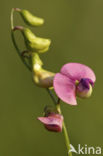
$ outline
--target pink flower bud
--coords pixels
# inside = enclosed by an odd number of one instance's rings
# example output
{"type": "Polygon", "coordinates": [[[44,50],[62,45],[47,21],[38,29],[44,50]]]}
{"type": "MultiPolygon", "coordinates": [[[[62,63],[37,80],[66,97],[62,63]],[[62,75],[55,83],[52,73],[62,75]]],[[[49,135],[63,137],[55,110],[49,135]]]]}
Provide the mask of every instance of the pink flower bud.
{"type": "Polygon", "coordinates": [[[63,116],[59,114],[54,113],[50,113],[47,117],[38,117],[38,121],[39,120],[43,123],[45,127],[48,131],[61,132],[62,130],[63,116]]]}

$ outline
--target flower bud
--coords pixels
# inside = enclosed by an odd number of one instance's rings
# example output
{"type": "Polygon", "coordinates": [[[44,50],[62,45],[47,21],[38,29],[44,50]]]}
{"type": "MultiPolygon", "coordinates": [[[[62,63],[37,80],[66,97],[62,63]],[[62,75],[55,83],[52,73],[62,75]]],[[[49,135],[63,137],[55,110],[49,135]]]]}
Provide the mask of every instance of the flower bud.
{"type": "Polygon", "coordinates": [[[36,37],[36,36],[30,29],[26,28],[25,28],[22,26],[15,26],[13,30],[14,31],[18,30],[21,31],[21,32],[23,35],[25,42],[33,42],[36,37]]]}
{"type": "Polygon", "coordinates": [[[53,79],[55,74],[46,70],[42,69],[44,68],[39,68],[41,67],[37,64],[36,63],[35,68],[36,68],[40,69],[34,72],[33,70],[33,79],[34,83],[40,87],[47,88],[49,88],[53,86],[53,79]]]}
{"type": "Polygon", "coordinates": [[[41,60],[38,54],[37,53],[32,53],[32,66],[33,66],[33,70],[35,72],[39,70],[39,68],[41,68],[43,66],[43,62],[41,60]],[[38,67],[40,67],[38,68],[38,67]]]}
{"type": "Polygon", "coordinates": [[[54,113],[50,113],[47,117],[38,117],[38,121],[39,120],[44,124],[45,128],[49,131],[57,132],[61,132],[62,130],[63,116],[59,114],[54,113]]]}
{"type": "Polygon", "coordinates": [[[46,39],[37,37],[33,40],[31,41],[33,42],[26,42],[27,48],[32,51],[35,51],[39,53],[43,53],[47,51],[48,50],[51,43],[50,39],[46,39]]]}
{"type": "Polygon", "coordinates": [[[31,26],[40,26],[44,24],[44,19],[42,18],[37,17],[32,14],[28,11],[23,9],[15,8],[15,11],[18,11],[23,19],[25,23],[31,26]]]}
{"type": "Polygon", "coordinates": [[[26,42],[30,42],[31,43],[35,40],[36,36],[29,28],[23,28],[22,31],[22,33],[26,42]]]}
{"type": "Polygon", "coordinates": [[[51,43],[51,41],[52,40],[48,39],[37,37],[36,36],[30,29],[19,26],[17,26],[13,29],[16,30],[20,30],[22,33],[24,37],[25,43],[28,49],[28,50],[33,51],[40,53],[46,52],[48,50],[51,43]]]}
{"type": "Polygon", "coordinates": [[[78,97],[83,98],[89,98],[90,97],[92,93],[92,89],[93,83],[90,79],[83,79],[85,78],[81,79],[77,86],[76,91],[78,97]]]}
{"type": "Polygon", "coordinates": [[[53,73],[43,69],[42,66],[43,64],[39,57],[37,53],[32,53],[32,69],[33,79],[34,83],[40,87],[47,88],[54,86],[53,85],[53,80],[55,73],[53,73]]]}

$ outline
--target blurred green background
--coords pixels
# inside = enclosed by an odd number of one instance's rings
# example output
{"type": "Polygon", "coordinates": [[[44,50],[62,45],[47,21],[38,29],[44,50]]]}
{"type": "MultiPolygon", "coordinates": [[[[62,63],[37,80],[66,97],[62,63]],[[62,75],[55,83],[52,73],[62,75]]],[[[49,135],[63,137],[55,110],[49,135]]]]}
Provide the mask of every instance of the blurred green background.
{"type": "MultiPolygon", "coordinates": [[[[0,156],[39,156],[43,155],[48,156],[66,156],[66,149],[63,136],[61,133],[51,133],[45,130],[43,126],[36,118],[42,115],[42,112],[45,105],[53,103],[45,90],[38,88],[33,84],[31,74],[22,63],[17,54],[12,44],[10,34],[10,12],[12,7],[17,7],[27,9],[33,13],[45,19],[45,23],[43,27],[31,29],[39,36],[52,38],[52,45],[50,51],[41,56],[46,68],[57,73],[59,71],[62,65],[68,62],[79,62],[90,66],[96,72],[97,80],[91,99],[83,100],[78,99],[78,106],[74,107],[63,103],[61,105],[70,137],[71,142],[76,149],[78,144],[92,146],[103,146],[103,84],[103,70],[102,72],[103,64],[103,0],[33,0],[26,1],[24,0],[2,0],[0,4],[0,67],[0,130],[0,156]]],[[[24,25],[19,15],[15,13],[15,25],[24,25]]],[[[18,36],[19,45],[23,49],[23,42],[21,36],[18,36]]]]}

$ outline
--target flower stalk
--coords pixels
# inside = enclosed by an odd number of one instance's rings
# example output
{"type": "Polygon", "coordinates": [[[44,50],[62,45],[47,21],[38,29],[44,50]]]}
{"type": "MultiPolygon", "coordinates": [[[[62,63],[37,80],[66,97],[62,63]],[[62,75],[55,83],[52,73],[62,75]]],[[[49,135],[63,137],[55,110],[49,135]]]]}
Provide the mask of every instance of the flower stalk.
{"type": "Polygon", "coordinates": [[[21,51],[18,46],[16,42],[16,41],[13,29],[14,29],[13,19],[14,9],[12,9],[11,12],[11,19],[10,17],[11,21],[11,36],[12,42],[20,58],[23,63],[27,68],[27,69],[31,71],[31,69],[30,65],[26,62],[24,57],[21,55],[21,51]]]}
{"type": "MultiPolygon", "coordinates": [[[[66,125],[64,119],[63,122],[63,133],[65,141],[65,143],[67,148],[68,154],[68,156],[72,156],[72,152],[68,152],[70,151],[70,141],[67,130],[66,125]]],[[[48,92],[53,102],[56,106],[56,108],[59,114],[61,114],[63,116],[60,106],[60,101],[59,97],[57,101],[51,90],[47,89],[48,92]]]]}

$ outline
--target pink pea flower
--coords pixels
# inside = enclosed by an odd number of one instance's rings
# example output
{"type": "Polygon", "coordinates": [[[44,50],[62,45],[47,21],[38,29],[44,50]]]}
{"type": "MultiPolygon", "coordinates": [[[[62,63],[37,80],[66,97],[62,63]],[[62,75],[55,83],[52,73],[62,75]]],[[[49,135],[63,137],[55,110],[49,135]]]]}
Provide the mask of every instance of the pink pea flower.
{"type": "Polygon", "coordinates": [[[78,96],[82,98],[86,98],[90,96],[92,92],[92,89],[94,85],[95,80],[96,82],[96,77],[93,71],[88,66],[78,63],[70,63],[66,64],[61,68],[60,73],[57,73],[54,78],[53,83],[54,89],[58,97],[65,102],[72,105],[77,105],[76,96],[78,96]]]}
{"type": "Polygon", "coordinates": [[[38,121],[39,119],[44,125],[47,130],[57,132],[61,132],[62,130],[62,128],[63,116],[59,114],[54,113],[50,113],[47,117],[38,117],[38,121]]]}

